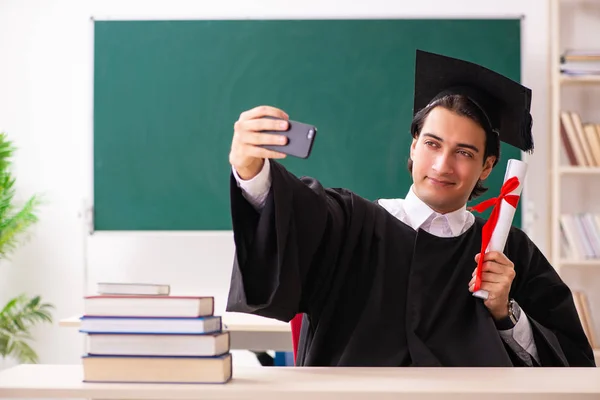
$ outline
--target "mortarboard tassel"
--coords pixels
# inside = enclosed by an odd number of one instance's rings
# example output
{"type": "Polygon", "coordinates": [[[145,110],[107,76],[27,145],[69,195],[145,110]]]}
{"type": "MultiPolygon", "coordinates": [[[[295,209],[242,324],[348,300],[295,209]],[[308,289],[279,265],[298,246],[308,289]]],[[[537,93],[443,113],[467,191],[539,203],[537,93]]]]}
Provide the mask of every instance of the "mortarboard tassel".
{"type": "Polygon", "coordinates": [[[526,110],[524,110],[523,122],[521,126],[520,134],[524,145],[524,151],[532,155],[534,148],[534,144],[532,134],[532,128],[533,122],[531,114],[526,110]]]}

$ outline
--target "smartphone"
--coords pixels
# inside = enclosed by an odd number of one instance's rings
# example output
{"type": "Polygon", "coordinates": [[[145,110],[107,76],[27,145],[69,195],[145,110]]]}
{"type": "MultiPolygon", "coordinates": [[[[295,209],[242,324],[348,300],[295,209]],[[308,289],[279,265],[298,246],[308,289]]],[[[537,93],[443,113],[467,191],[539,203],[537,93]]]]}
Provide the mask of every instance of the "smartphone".
{"type": "MultiPolygon", "coordinates": [[[[266,148],[272,150],[296,157],[305,159],[310,156],[314,141],[317,133],[317,129],[314,125],[303,123],[296,121],[288,120],[288,129],[285,131],[263,131],[263,133],[269,133],[283,135],[287,136],[288,140],[287,145],[261,145],[260,147],[266,148]]],[[[278,119],[273,117],[264,117],[262,118],[278,119]]]]}

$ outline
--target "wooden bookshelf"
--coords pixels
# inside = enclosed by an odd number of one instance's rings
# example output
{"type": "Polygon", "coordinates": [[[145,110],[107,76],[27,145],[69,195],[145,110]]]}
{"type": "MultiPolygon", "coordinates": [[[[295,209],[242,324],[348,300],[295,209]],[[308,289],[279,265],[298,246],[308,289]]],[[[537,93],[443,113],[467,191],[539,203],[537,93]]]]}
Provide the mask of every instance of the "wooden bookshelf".
{"type": "Polygon", "coordinates": [[[572,174],[591,175],[600,174],[600,167],[590,167],[570,166],[558,166],[558,172],[563,175],[574,175],[572,174]]]}
{"type": "Polygon", "coordinates": [[[563,266],[573,266],[592,267],[596,267],[600,268],[600,259],[585,259],[581,260],[569,259],[561,259],[559,263],[563,266]]]}
{"type": "MultiPolygon", "coordinates": [[[[551,152],[549,172],[550,178],[550,213],[549,217],[550,227],[548,231],[550,244],[550,260],[559,273],[562,266],[571,266],[589,268],[598,267],[600,272],[600,260],[588,259],[576,260],[568,259],[563,252],[560,216],[569,212],[569,205],[562,200],[566,182],[584,181],[586,186],[595,185],[600,185],[600,165],[596,162],[587,162],[585,166],[574,166],[562,157],[564,145],[561,135],[563,124],[561,113],[568,111],[578,114],[579,121],[572,120],[573,126],[569,142],[576,135],[579,139],[587,133],[580,133],[586,120],[575,110],[571,109],[563,94],[565,86],[574,85],[578,87],[569,89],[583,92],[597,87],[600,83],[600,75],[570,75],[561,72],[561,56],[566,48],[573,48],[572,44],[563,44],[561,32],[567,25],[561,16],[561,11],[568,7],[570,12],[589,12],[589,9],[583,8],[580,1],[560,0],[550,0],[550,7],[550,84],[550,126],[551,152]]],[[[583,153],[589,150],[588,154],[581,154],[577,159],[594,159],[599,157],[589,154],[594,151],[590,146],[586,146],[588,150],[579,147],[583,153]]],[[[593,15],[600,15],[600,2],[585,5],[595,7],[599,11],[593,15]]],[[[587,212],[600,214],[600,209],[594,210],[578,210],[578,212],[587,212]]],[[[590,122],[600,124],[600,116],[597,121],[590,122]]],[[[576,155],[577,151],[573,146],[573,151],[576,155]]]]}
{"type": "MultiPolygon", "coordinates": [[[[600,86],[600,74],[578,75],[561,73],[561,57],[566,49],[584,49],[590,47],[577,47],[582,36],[577,36],[577,29],[584,29],[569,18],[579,17],[586,13],[588,18],[597,18],[600,27],[600,2],[587,2],[567,0],[550,0],[549,40],[550,44],[550,100],[549,104],[550,132],[550,156],[549,172],[550,190],[549,197],[550,203],[549,218],[550,260],[560,275],[577,275],[580,287],[584,279],[600,272],[600,248],[597,244],[600,231],[600,209],[595,206],[600,203],[593,198],[598,194],[593,189],[600,186],[600,145],[598,141],[600,134],[600,115],[588,114],[596,104],[595,94],[600,86]],[[595,126],[599,136],[594,135],[590,125],[595,126]],[[570,271],[564,271],[563,267],[568,267],[570,271]],[[570,196],[564,196],[566,190],[570,196]],[[590,13],[590,6],[595,11],[590,13]]],[[[571,288],[587,295],[588,307],[584,313],[592,346],[598,347],[597,326],[594,322],[597,318],[600,305],[594,289],[571,288]]],[[[596,360],[600,358],[600,349],[594,349],[596,360]]],[[[600,30],[597,30],[589,35],[600,35],[600,30]]],[[[596,41],[595,47],[600,48],[600,42],[596,41]]]]}

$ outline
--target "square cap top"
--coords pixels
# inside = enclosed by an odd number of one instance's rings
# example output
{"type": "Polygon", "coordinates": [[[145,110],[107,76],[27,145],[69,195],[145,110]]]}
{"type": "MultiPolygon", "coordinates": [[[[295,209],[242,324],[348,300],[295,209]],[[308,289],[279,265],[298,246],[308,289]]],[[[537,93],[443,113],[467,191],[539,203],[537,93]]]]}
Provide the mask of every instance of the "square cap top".
{"type": "Polygon", "coordinates": [[[532,152],[534,147],[532,133],[532,118],[530,112],[532,94],[530,89],[496,72],[475,63],[428,52],[417,50],[415,72],[414,105],[414,114],[435,100],[450,94],[460,94],[466,96],[479,107],[488,120],[491,130],[497,133],[501,141],[516,147],[526,152],[532,152]]]}

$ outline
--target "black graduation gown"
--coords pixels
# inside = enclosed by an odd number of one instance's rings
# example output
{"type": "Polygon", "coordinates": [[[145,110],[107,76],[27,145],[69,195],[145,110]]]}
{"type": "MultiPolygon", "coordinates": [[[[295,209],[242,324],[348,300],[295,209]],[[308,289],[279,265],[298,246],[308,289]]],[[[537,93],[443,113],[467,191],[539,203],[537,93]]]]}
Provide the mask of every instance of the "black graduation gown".
{"type": "MultiPolygon", "coordinates": [[[[310,366],[514,366],[524,365],[501,338],[485,305],[467,290],[475,265],[474,257],[481,247],[481,229],[485,221],[478,217],[470,229],[458,237],[440,238],[421,230],[415,231],[378,205],[343,189],[324,189],[316,179],[308,178],[298,179],[277,162],[271,161],[272,187],[264,209],[259,213],[247,202],[231,175],[231,211],[236,252],[232,274],[227,310],[254,314],[289,322],[297,313],[304,313],[296,364],[310,366]]],[[[542,366],[594,366],[593,353],[578,318],[571,292],[532,241],[520,229],[512,228],[504,252],[515,265],[516,276],[510,294],[523,309],[522,318],[529,317],[542,366]]]]}

